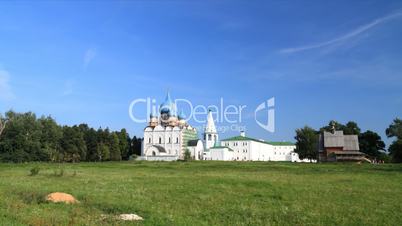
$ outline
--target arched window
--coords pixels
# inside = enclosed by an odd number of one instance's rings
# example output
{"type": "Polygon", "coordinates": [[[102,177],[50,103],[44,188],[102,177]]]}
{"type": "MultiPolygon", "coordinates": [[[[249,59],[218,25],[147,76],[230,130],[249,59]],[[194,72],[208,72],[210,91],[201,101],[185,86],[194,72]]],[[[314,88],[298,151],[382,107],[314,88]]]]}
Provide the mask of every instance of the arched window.
{"type": "Polygon", "coordinates": [[[176,141],[177,145],[179,142],[179,138],[177,136],[176,141]]]}
{"type": "Polygon", "coordinates": [[[152,153],[152,156],[155,156],[156,154],[154,150],[152,153]]]}
{"type": "Polygon", "coordinates": [[[151,138],[149,138],[149,142],[147,143],[151,143],[151,138]]]}
{"type": "Polygon", "coordinates": [[[159,144],[163,143],[162,142],[162,138],[160,136],[159,138],[159,144]]]}
{"type": "Polygon", "coordinates": [[[171,143],[171,138],[169,136],[168,143],[171,143]]]}

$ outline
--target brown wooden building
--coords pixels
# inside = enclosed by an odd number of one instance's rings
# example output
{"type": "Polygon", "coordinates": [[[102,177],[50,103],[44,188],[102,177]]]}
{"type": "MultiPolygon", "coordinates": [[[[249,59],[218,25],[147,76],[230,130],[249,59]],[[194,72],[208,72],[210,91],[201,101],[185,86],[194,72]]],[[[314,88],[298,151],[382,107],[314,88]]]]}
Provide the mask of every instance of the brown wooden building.
{"type": "Polygon", "coordinates": [[[332,162],[349,161],[358,162],[365,161],[369,161],[365,156],[365,154],[359,151],[359,143],[357,135],[344,135],[343,131],[339,131],[333,130],[333,132],[329,132],[323,131],[319,136],[319,149],[318,154],[319,152],[318,160],[321,162],[332,162]]]}

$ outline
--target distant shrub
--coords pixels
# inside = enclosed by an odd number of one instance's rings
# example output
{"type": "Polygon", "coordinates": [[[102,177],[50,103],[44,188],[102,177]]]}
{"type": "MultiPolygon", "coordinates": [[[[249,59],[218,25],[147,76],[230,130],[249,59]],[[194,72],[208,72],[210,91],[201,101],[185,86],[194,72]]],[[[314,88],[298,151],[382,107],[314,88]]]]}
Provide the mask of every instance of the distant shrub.
{"type": "Polygon", "coordinates": [[[191,159],[191,154],[189,150],[187,148],[184,153],[184,161],[190,161],[191,159]]]}
{"type": "Polygon", "coordinates": [[[129,159],[130,160],[135,160],[139,157],[135,154],[134,154],[130,156],[129,159]]]}
{"type": "Polygon", "coordinates": [[[35,176],[39,174],[40,170],[41,169],[37,166],[36,166],[30,169],[30,176],[35,176]]]}

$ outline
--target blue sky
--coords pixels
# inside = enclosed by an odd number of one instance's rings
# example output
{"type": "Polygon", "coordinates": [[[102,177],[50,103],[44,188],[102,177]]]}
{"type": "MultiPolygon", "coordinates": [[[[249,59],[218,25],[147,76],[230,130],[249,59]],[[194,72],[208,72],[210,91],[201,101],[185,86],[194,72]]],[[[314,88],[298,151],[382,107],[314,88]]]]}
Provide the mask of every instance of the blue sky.
{"type": "MultiPolygon", "coordinates": [[[[32,111],[38,114],[52,115],[58,122],[69,125],[85,122],[94,127],[127,128],[131,135],[141,136],[144,124],[135,124],[129,119],[128,106],[133,99],[151,96],[162,102],[168,88],[174,98],[187,98],[195,104],[218,104],[221,96],[227,104],[247,105],[246,115],[251,116],[257,105],[271,97],[276,97],[276,133],[268,133],[256,124],[253,117],[246,117],[241,124],[247,127],[248,136],[270,140],[293,140],[295,129],[307,125],[318,128],[334,119],[344,123],[350,120],[356,121],[363,130],[369,129],[378,132],[388,144],[384,131],[394,118],[402,115],[402,1],[294,1],[137,1],[119,2],[115,1],[17,2],[0,1],[0,111],[32,111]]],[[[220,136],[227,137],[237,133],[229,132],[220,136]]]]}

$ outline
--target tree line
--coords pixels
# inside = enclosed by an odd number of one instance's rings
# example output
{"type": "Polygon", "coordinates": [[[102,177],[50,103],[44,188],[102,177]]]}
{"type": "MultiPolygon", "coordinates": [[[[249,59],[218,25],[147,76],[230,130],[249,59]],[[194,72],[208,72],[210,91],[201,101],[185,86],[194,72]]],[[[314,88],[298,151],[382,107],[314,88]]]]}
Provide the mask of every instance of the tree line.
{"type": "Polygon", "coordinates": [[[125,129],[118,131],[111,131],[107,128],[103,129],[101,128],[97,129],[91,128],[86,124],[70,126],[61,126],[50,116],[42,116],[38,118],[33,112],[21,113],[17,113],[13,111],[7,111],[4,117],[0,115],[0,162],[21,162],[40,161],[63,162],[98,161],[114,161],[127,160],[134,155],[140,155],[141,149],[141,139],[136,137],[131,138],[125,129]]]}
{"type": "Polygon", "coordinates": [[[330,121],[328,125],[316,130],[308,126],[302,128],[296,129],[296,148],[295,152],[298,153],[301,158],[314,159],[318,159],[318,144],[319,134],[324,131],[331,132],[333,124],[336,130],[341,130],[346,135],[358,135],[359,147],[360,151],[366,154],[370,159],[382,160],[386,162],[393,161],[391,162],[402,163],[402,120],[397,117],[385,131],[388,138],[393,138],[394,140],[387,152],[385,143],[382,140],[381,136],[370,130],[363,132],[362,133],[356,122],[350,121],[344,125],[336,121],[330,121]]]}

